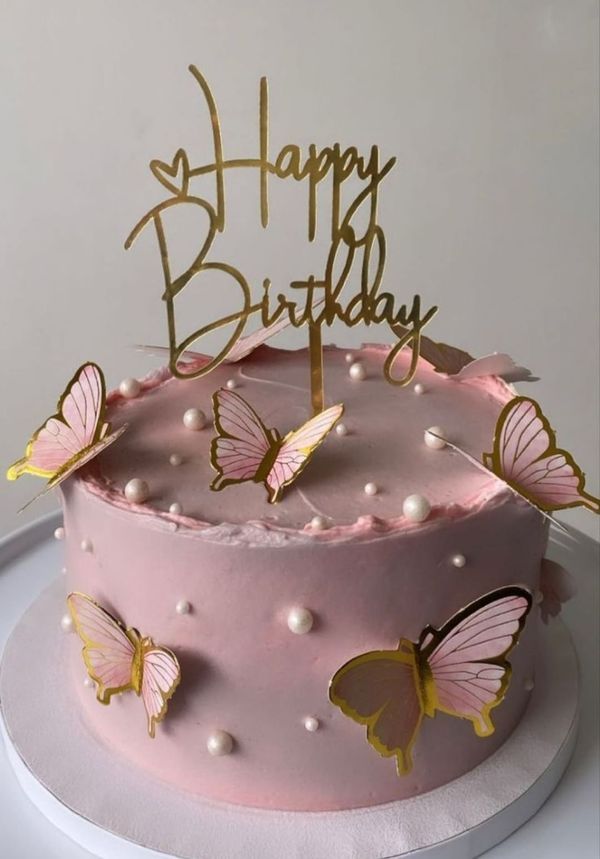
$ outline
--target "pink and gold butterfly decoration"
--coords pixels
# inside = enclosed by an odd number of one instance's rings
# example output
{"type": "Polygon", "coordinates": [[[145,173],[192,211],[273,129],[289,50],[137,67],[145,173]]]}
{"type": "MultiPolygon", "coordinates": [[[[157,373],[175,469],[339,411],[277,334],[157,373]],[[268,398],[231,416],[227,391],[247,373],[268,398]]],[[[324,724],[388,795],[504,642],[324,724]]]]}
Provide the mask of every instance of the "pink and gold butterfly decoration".
{"type": "Polygon", "coordinates": [[[103,450],[119,438],[127,426],[123,426],[111,434],[109,424],[104,421],[106,405],[106,390],[104,377],[100,368],[95,363],[87,363],[78,370],[67,386],[57,404],[57,412],[49,418],[34,433],[26,448],[25,456],[9,467],[7,474],[8,480],[15,480],[25,473],[47,478],[47,485],[35,498],[57,486],[77,469],[95,457],[103,450]]]}
{"type": "Polygon", "coordinates": [[[221,389],[212,397],[217,435],[211,443],[211,463],[218,475],[211,484],[211,489],[218,491],[229,485],[251,481],[264,484],[270,504],[277,502],[284,488],[294,481],[306,467],[315,451],[320,446],[343,413],[343,404],[335,405],[316,415],[300,427],[282,438],[276,429],[267,429],[255,411],[240,395],[226,389],[221,389]]]}
{"type": "Polygon", "coordinates": [[[169,701],[180,681],[180,668],[176,656],[168,649],[154,644],[151,637],[142,637],[135,628],[126,628],[86,594],[74,592],[67,597],[68,607],[77,632],[84,644],[82,652],[84,662],[90,677],[97,685],[96,695],[99,702],[108,705],[112,696],[120,692],[131,691],[142,698],[147,717],[147,726],[150,737],[155,738],[155,724],[164,719],[169,701]]]}
{"type": "Polygon", "coordinates": [[[583,505],[595,513],[600,513],[600,500],[585,492],[585,476],[570,453],[558,447],[555,434],[537,402],[529,398],[520,396],[509,401],[501,411],[495,430],[492,453],[483,453],[483,461],[480,462],[448,439],[444,439],[449,446],[464,456],[477,466],[490,471],[555,524],[549,515],[556,511],[583,505]]]}
{"type": "Polygon", "coordinates": [[[367,740],[381,756],[396,758],[397,772],[401,777],[412,769],[412,752],[424,716],[433,717],[439,712],[471,721],[476,734],[483,738],[495,732],[490,713],[504,699],[511,675],[511,667],[506,657],[517,643],[532,603],[531,593],[521,587],[511,586],[492,591],[456,614],[438,630],[429,626],[424,629],[417,644],[402,638],[396,650],[371,651],[354,657],[337,671],[330,682],[329,695],[331,701],[347,716],[367,728],[367,740]]]}

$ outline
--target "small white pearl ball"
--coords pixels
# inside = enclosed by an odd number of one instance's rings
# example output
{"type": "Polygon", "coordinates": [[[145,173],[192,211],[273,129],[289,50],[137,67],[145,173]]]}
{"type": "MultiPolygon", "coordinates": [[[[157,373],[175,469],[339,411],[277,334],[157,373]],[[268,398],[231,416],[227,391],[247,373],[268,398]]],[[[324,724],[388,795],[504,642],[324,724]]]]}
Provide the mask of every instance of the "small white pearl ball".
{"type": "Polygon", "coordinates": [[[319,515],[315,515],[312,519],[310,523],[312,529],[317,530],[323,530],[327,529],[328,525],[327,519],[324,517],[319,515]]]}
{"type": "Polygon", "coordinates": [[[199,409],[195,408],[191,408],[186,410],[183,416],[183,423],[186,428],[190,430],[197,431],[202,430],[206,425],[206,415],[199,409]]]}
{"type": "Polygon", "coordinates": [[[351,364],[354,362],[354,355],[351,353],[346,353],[345,358],[346,363],[351,364]]]}
{"type": "Polygon", "coordinates": [[[182,456],[178,454],[171,454],[169,458],[169,463],[173,466],[178,466],[182,464],[183,460],[182,456]]]}
{"type": "Polygon", "coordinates": [[[534,688],[535,684],[533,678],[529,678],[525,680],[524,687],[526,691],[531,692],[534,688]]]}
{"type": "Polygon", "coordinates": [[[94,686],[95,685],[93,680],[88,676],[86,676],[83,681],[83,685],[88,688],[90,688],[94,686]]]}
{"type": "Polygon", "coordinates": [[[169,509],[169,513],[173,515],[180,515],[182,512],[182,506],[179,502],[175,502],[170,505],[169,509]]]}
{"type": "Polygon", "coordinates": [[[227,380],[226,385],[227,389],[232,390],[236,389],[237,387],[237,383],[235,379],[231,378],[231,379],[227,380]]]}
{"type": "Polygon", "coordinates": [[[65,531],[64,527],[57,527],[54,532],[54,538],[57,540],[63,540],[65,536],[65,531]]]}
{"type": "Polygon", "coordinates": [[[84,538],[80,543],[80,547],[83,552],[89,553],[93,553],[93,545],[92,541],[88,538],[84,538]]]}
{"type": "Polygon", "coordinates": [[[136,378],[126,378],[119,384],[119,392],[124,398],[131,399],[135,398],[141,393],[141,384],[136,378]]]}
{"type": "Polygon", "coordinates": [[[209,735],[206,745],[209,753],[213,756],[221,756],[230,754],[232,752],[234,743],[233,738],[230,734],[222,730],[216,730],[209,735]]]}
{"type": "Polygon", "coordinates": [[[342,437],[347,435],[348,431],[347,426],[343,423],[338,423],[335,428],[335,431],[338,436],[342,437]]]}
{"type": "Polygon", "coordinates": [[[544,597],[543,592],[540,590],[536,590],[534,594],[534,602],[536,605],[540,605],[543,601],[544,597]]]}
{"type": "Polygon", "coordinates": [[[124,490],[124,494],[128,501],[140,504],[145,502],[149,496],[149,487],[147,482],[141,479],[133,478],[126,483],[124,490]]]}
{"type": "Polygon", "coordinates": [[[319,729],[320,725],[319,720],[315,717],[309,716],[304,719],[303,725],[305,729],[309,732],[315,732],[319,729]]]}
{"type": "Polygon", "coordinates": [[[377,495],[379,490],[377,485],[373,482],[368,482],[364,487],[364,491],[365,495],[369,496],[373,496],[377,495]]]}
{"type": "Polygon", "coordinates": [[[452,556],[451,561],[452,565],[457,568],[461,568],[465,566],[466,562],[466,557],[462,554],[456,554],[452,556]]]}
{"type": "Polygon", "coordinates": [[[427,519],[431,511],[431,507],[429,501],[423,495],[414,494],[407,497],[403,503],[403,513],[406,518],[414,522],[422,522],[427,519]]]}
{"type": "Polygon", "coordinates": [[[420,383],[416,383],[414,387],[414,393],[419,396],[425,393],[426,389],[424,385],[420,383]]]}
{"type": "Polygon", "coordinates": [[[66,567],[62,567],[61,572],[64,575],[66,575],[67,571],[67,569],[66,567]]]}
{"type": "Polygon", "coordinates": [[[424,440],[427,447],[431,449],[438,450],[445,448],[446,444],[445,439],[445,432],[442,427],[434,426],[427,429],[424,434],[424,440]],[[443,438],[438,438],[439,435],[443,438]]]}
{"type": "Polygon", "coordinates": [[[312,628],[314,620],[311,611],[303,607],[295,607],[289,613],[287,619],[287,624],[289,629],[292,633],[300,635],[308,633],[312,628]]]}
{"type": "Polygon", "coordinates": [[[74,630],[74,625],[73,620],[70,614],[64,614],[61,619],[60,623],[62,631],[68,634],[74,630]]]}
{"type": "Polygon", "coordinates": [[[361,381],[365,380],[367,375],[365,367],[362,363],[357,361],[351,364],[349,370],[349,374],[352,379],[356,381],[361,381]]]}
{"type": "Polygon", "coordinates": [[[175,610],[177,614],[181,615],[185,615],[190,613],[191,609],[191,605],[189,601],[182,599],[177,602],[175,606],[175,610]]]}

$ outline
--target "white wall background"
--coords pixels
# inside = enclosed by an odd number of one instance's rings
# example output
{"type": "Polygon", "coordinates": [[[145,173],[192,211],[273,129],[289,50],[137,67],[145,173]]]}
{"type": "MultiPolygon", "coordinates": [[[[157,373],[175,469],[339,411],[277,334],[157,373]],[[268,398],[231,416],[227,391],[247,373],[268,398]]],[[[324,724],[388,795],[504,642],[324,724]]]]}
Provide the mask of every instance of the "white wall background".
{"type": "MultiPolygon", "coordinates": [[[[478,353],[505,350],[543,377],[525,390],[540,399],[560,437],[587,472],[590,491],[600,490],[598,462],[598,3],[594,0],[398,0],[318,2],[195,0],[1,0],[0,11],[0,292],[2,401],[0,450],[5,466],[21,454],[30,432],[51,410],[69,375],[87,358],[101,363],[111,384],[152,366],[129,347],[136,342],[166,342],[158,256],[150,235],[127,254],[122,241],[138,218],[164,195],[146,168],[151,157],[167,160],[183,144],[197,163],[211,158],[208,118],[186,66],[197,63],[210,82],[220,110],[226,156],[256,153],[258,80],[265,73],[270,81],[272,151],[287,143],[380,145],[384,156],[397,155],[398,163],[382,191],[380,212],[389,247],[386,286],[408,299],[416,292],[442,309],[427,332],[478,353]]],[[[272,226],[266,235],[258,226],[258,180],[249,170],[238,189],[228,176],[230,226],[215,248],[258,285],[265,275],[282,286],[315,270],[327,247],[326,234],[310,249],[305,241],[305,189],[272,190],[272,226]]],[[[53,504],[49,498],[17,519],[15,512],[39,484],[25,477],[18,483],[1,486],[0,531],[7,531],[53,504]]],[[[593,535],[598,529],[594,517],[579,510],[563,517],[593,535]]],[[[225,300],[222,290],[201,295],[206,315],[215,316],[225,300]]],[[[365,332],[334,332],[338,342],[355,344],[365,332]]],[[[180,224],[181,248],[195,236],[189,224],[180,224]]]]}

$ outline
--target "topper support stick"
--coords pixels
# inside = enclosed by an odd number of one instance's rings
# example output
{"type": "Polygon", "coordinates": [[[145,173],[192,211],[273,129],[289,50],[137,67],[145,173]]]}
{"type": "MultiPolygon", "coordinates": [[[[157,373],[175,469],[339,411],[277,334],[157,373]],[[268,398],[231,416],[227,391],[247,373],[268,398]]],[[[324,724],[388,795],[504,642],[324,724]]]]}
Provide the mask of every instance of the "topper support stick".
{"type": "Polygon", "coordinates": [[[323,411],[324,405],[323,374],[323,363],[321,331],[320,326],[313,323],[309,323],[309,341],[310,363],[311,385],[311,399],[313,414],[316,415],[323,411]]]}

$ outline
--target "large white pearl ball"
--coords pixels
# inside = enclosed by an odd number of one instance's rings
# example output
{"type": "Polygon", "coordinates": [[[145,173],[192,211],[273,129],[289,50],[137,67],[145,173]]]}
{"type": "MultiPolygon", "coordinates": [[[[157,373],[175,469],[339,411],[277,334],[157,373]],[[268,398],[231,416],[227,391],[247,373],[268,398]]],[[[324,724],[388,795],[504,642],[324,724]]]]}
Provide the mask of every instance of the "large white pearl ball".
{"type": "Polygon", "coordinates": [[[65,535],[65,531],[64,527],[57,527],[54,532],[54,538],[59,541],[64,539],[65,535]]]}
{"type": "Polygon", "coordinates": [[[325,517],[320,515],[315,515],[312,519],[310,523],[312,530],[323,530],[327,529],[328,525],[328,521],[325,517]]]}
{"type": "Polygon", "coordinates": [[[423,496],[418,494],[414,494],[407,497],[403,503],[403,513],[406,518],[414,522],[422,522],[427,519],[431,511],[431,507],[429,501],[423,496]]]}
{"type": "Polygon", "coordinates": [[[181,615],[185,615],[191,613],[191,605],[188,600],[182,599],[177,602],[175,606],[175,610],[177,614],[181,615]]]}
{"type": "Polygon", "coordinates": [[[311,611],[304,607],[296,607],[291,609],[287,617],[287,624],[289,629],[292,633],[300,635],[308,633],[312,628],[314,621],[311,611]]]}
{"type": "Polygon", "coordinates": [[[70,614],[64,614],[61,619],[60,623],[62,631],[68,634],[74,630],[74,623],[72,618],[70,614]]]}
{"type": "Polygon", "coordinates": [[[90,688],[94,686],[95,685],[93,680],[88,676],[86,676],[83,681],[83,685],[88,688],[90,688]]]}
{"type": "Polygon", "coordinates": [[[140,504],[144,503],[149,497],[149,487],[147,482],[138,478],[133,478],[126,483],[124,490],[124,494],[128,501],[140,504]]]}
{"type": "Polygon", "coordinates": [[[179,515],[181,514],[183,509],[181,504],[178,502],[174,502],[170,505],[169,509],[169,513],[173,515],[179,515]]]}
{"type": "Polygon", "coordinates": [[[131,399],[135,398],[141,393],[141,384],[136,378],[126,378],[119,384],[119,392],[124,398],[131,399]]]}
{"type": "Polygon", "coordinates": [[[315,732],[319,729],[320,725],[319,720],[315,717],[309,716],[305,718],[303,723],[305,728],[308,732],[315,732]]]}
{"type": "Polygon", "coordinates": [[[209,735],[207,739],[206,746],[209,753],[213,756],[221,756],[230,754],[232,752],[234,743],[233,738],[230,734],[223,730],[216,730],[209,735]]]}
{"type": "Polygon", "coordinates": [[[83,552],[89,553],[93,553],[93,545],[92,541],[88,538],[84,538],[80,543],[80,547],[83,552]]]}
{"type": "Polygon", "coordinates": [[[227,380],[226,385],[227,389],[229,390],[233,390],[237,388],[237,383],[235,379],[231,378],[231,379],[227,380]]]}
{"type": "Polygon", "coordinates": [[[451,561],[452,565],[457,568],[463,568],[466,564],[466,557],[462,554],[458,553],[452,556],[451,561]]]}
{"type": "Polygon", "coordinates": [[[420,383],[418,383],[414,385],[414,393],[419,396],[425,393],[426,389],[424,385],[420,383]]]}
{"type": "Polygon", "coordinates": [[[427,447],[431,449],[438,450],[444,449],[446,445],[445,438],[445,431],[440,426],[434,426],[427,429],[424,434],[424,440],[427,447]]]}
{"type": "Polygon", "coordinates": [[[202,430],[206,425],[206,415],[199,409],[195,408],[191,408],[186,410],[183,416],[183,423],[186,428],[190,430],[197,431],[202,430]]]}
{"type": "Polygon", "coordinates": [[[368,482],[364,487],[364,491],[365,495],[372,497],[378,494],[379,489],[376,483],[372,482],[368,482]]]}
{"type": "Polygon", "coordinates": [[[176,467],[182,464],[183,460],[182,456],[178,454],[171,454],[169,458],[169,462],[171,465],[176,467]]]}
{"type": "Polygon", "coordinates": [[[343,423],[338,423],[335,428],[335,431],[338,436],[342,437],[347,435],[348,431],[347,426],[343,423]]]}
{"type": "Polygon", "coordinates": [[[362,381],[366,379],[367,374],[366,370],[364,366],[361,362],[357,361],[350,365],[349,374],[352,379],[356,381],[362,381]]]}

